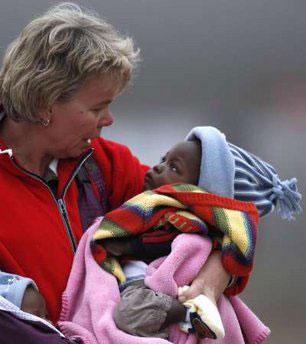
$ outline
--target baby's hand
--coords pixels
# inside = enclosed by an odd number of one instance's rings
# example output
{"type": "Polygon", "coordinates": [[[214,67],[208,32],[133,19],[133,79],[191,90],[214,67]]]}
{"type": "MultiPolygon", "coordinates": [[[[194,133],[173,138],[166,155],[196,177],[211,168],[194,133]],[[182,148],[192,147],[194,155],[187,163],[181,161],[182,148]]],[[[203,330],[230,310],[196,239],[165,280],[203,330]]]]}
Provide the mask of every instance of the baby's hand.
{"type": "Polygon", "coordinates": [[[42,318],[46,320],[48,320],[48,315],[44,298],[34,287],[30,286],[28,286],[24,294],[21,306],[21,310],[25,312],[27,312],[42,318]]]}
{"type": "Polygon", "coordinates": [[[103,241],[103,245],[107,252],[108,252],[115,256],[131,255],[134,253],[132,243],[134,239],[126,238],[115,239],[111,238],[112,239],[106,239],[103,241]]]}

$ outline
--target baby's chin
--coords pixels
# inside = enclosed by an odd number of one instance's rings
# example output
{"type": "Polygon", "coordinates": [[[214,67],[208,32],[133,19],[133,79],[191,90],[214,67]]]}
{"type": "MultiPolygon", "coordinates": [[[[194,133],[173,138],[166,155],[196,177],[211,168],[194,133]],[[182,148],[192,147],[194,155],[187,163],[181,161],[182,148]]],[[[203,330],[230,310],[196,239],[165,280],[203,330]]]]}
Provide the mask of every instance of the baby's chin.
{"type": "Polygon", "coordinates": [[[144,192],[150,190],[152,190],[152,188],[148,185],[145,183],[142,190],[144,192]]]}

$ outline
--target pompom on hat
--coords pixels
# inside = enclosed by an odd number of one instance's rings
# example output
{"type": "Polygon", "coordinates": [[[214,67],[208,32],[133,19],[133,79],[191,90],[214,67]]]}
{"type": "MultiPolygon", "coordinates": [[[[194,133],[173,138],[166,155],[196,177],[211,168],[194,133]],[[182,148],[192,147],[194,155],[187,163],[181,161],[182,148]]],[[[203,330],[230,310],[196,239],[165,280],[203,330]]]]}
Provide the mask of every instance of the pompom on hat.
{"type": "Polygon", "coordinates": [[[198,186],[212,193],[241,200],[255,203],[261,217],[273,211],[275,207],[282,218],[290,220],[294,218],[294,214],[300,213],[302,209],[300,204],[301,196],[297,189],[297,179],[293,178],[289,180],[281,181],[273,167],[256,156],[226,141],[226,136],[217,129],[213,127],[206,126],[204,127],[196,127],[191,130],[185,139],[192,142],[196,139],[201,142],[202,154],[199,181],[198,186]]]}

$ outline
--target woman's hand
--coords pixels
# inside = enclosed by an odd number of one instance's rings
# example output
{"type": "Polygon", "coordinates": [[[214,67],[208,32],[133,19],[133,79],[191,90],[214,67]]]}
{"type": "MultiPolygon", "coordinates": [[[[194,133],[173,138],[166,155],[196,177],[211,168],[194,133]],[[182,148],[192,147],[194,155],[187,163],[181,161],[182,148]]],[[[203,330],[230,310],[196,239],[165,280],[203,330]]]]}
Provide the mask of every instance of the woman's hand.
{"type": "Polygon", "coordinates": [[[230,280],[230,276],[228,272],[224,269],[221,260],[221,254],[218,250],[209,256],[205,263],[196,277],[193,281],[190,287],[179,295],[179,301],[184,302],[197,296],[200,294],[204,294],[216,304],[218,300],[226,288],[230,280]]]}

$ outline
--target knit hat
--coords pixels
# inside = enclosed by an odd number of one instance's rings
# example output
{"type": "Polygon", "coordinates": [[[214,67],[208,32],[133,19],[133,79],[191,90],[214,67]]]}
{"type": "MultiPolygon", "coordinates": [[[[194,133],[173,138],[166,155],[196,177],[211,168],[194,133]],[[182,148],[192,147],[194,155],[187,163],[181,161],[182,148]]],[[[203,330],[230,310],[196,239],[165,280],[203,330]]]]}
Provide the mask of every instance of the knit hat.
{"type": "Polygon", "coordinates": [[[0,295],[2,296],[15,305],[20,308],[21,306],[25,290],[28,286],[32,286],[34,289],[39,290],[33,280],[13,274],[6,273],[0,270],[0,295]]]}
{"type": "Polygon", "coordinates": [[[212,193],[241,200],[255,203],[261,217],[262,216],[272,212],[276,206],[281,218],[292,219],[294,214],[302,211],[300,204],[301,196],[297,189],[297,179],[293,178],[289,180],[281,181],[273,167],[256,156],[226,141],[225,135],[215,128],[206,126],[208,127],[196,127],[191,130],[185,140],[192,141],[196,139],[201,142],[202,154],[199,181],[198,186],[212,193]]]}

